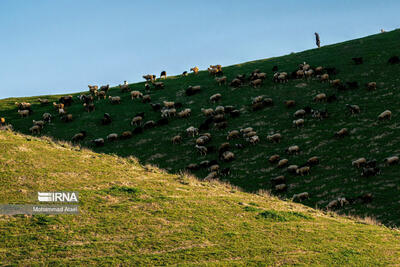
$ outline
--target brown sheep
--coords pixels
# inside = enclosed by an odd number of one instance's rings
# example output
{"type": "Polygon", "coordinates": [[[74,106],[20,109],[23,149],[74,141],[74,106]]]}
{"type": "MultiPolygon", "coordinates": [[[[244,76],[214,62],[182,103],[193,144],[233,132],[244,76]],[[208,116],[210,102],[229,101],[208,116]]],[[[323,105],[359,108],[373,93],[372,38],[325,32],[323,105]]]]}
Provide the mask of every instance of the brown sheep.
{"type": "Polygon", "coordinates": [[[121,139],[128,139],[132,137],[132,132],[130,131],[124,131],[120,136],[121,139]]]}
{"type": "Polygon", "coordinates": [[[263,80],[261,79],[257,79],[250,82],[250,83],[254,88],[261,87],[263,80]]]}
{"type": "Polygon", "coordinates": [[[359,168],[365,165],[367,162],[366,158],[362,157],[363,158],[360,158],[356,160],[355,159],[352,163],[352,166],[356,166],[355,167],[359,168]]]}
{"type": "Polygon", "coordinates": [[[215,103],[216,102],[220,100],[222,96],[220,93],[216,93],[218,94],[215,94],[210,97],[210,101],[215,103]]]}
{"type": "Polygon", "coordinates": [[[272,135],[268,135],[267,137],[267,141],[268,140],[272,142],[279,143],[282,138],[282,135],[280,133],[276,133],[272,135]]]}
{"type": "Polygon", "coordinates": [[[33,126],[28,130],[33,134],[40,134],[41,128],[39,125],[35,125],[33,126]]]}
{"type": "Polygon", "coordinates": [[[391,118],[392,112],[389,110],[385,110],[385,111],[381,113],[378,117],[379,120],[383,120],[387,119],[390,120],[391,118]]]}
{"type": "Polygon", "coordinates": [[[19,113],[21,117],[25,117],[29,115],[29,110],[18,110],[18,114],[19,113]]]}
{"type": "Polygon", "coordinates": [[[179,135],[175,135],[177,136],[174,136],[171,140],[172,143],[175,144],[180,144],[182,141],[182,137],[179,135]]]}
{"type": "Polygon", "coordinates": [[[280,158],[280,156],[276,154],[269,157],[269,162],[272,163],[276,163],[280,158]]]}
{"type": "Polygon", "coordinates": [[[43,99],[39,98],[38,100],[41,105],[46,105],[50,103],[48,99],[43,99]]]}
{"type": "Polygon", "coordinates": [[[230,140],[235,138],[239,138],[239,131],[235,130],[233,130],[229,132],[227,138],[227,140],[230,140]]]}
{"type": "Polygon", "coordinates": [[[284,103],[287,108],[294,107],[296,104],[297,103],[293,100],[288,100],[284,102],[284,103]]]}
{"type": "Polygon", "coordinates": [[[342,129],[338,131],[335,133],[335,137],[336,137],[340,138],[348,135],[349,133],[347,128],[342,128],[342,129]]]}
{"type": "Polygon", "coordinates": [[[324,74],[320,76],[320,81],[323,82],[329,82],[329,74],[324,74]]]}
{"type": "Polygon", "coordinates": [[[376,90],[377,86],[376,82],[369,82],[367,85],[368,90],[372,90],[370,91],[375,90],[376,90]]]}
{"type": "Polygon", "coordinates": [[[309,166],[305,166],[303,167],[302,167],[296,170],[296,174],[298,174],[302,176],[310,173],[310,168],[309,166]]]}
{"type": "Polygon", "coordinates": [[[223,83],[224,84],[226,85],[227,81],[227,78],[228,77],[224,76],[219,78],[217,76],[215,79],[216,81],[219,85],[220,87],[223,83]]]}
{"type": "Polygon", "coordinates": [[[285,153],[292,154],[297,154],[301,151],[300,150],[299,146],[295,145],[288,147],[285,151],[287,152],[285,153]]]}
{"type": "Polygon", "coordinates": [[[121,100],[122,99],[118,96],[114,96],[116,97],[109,96],[109,99],[112,104],[120,104],[121,100]]]}
{"type": "Polygon", "coordinates": [[[288,159],[281,159],[278,163],[278,167],[277,165],[278,168],[282,168],[288,164],[288,159]]]}
{"type": "Polygon", "coordinates": [[[99,91],[97,95],[99,101],[101,98],[106,99],[106,92],[104,91],[99,91]]]}
{"type": "Polygon", "coordinates": [[[400,163],[399,162],[399,157],[397,156],[392,156],[387,158],[383,161],[388,165],[392,165],[400,163]]]}
{"type": "Polygon", "coordinates": [[[143,96],[143,94],[141,92],[137,91],[131,91],[131,99],[134,100],[132,99],[142,98],[143,96]]]}
{"type": "Polygon", "coordinates": [[[316,156],[314,156],[312,157],[307,160],[307,164],[312,166],[320,164],[319,163],[319,158],[316,156]]]}
{"type": "Polygon", "coordinates": [[[316,102],[321,102],[326,101],[326,94],[324,93],[319,93],[321,94],[317,94],[314,98],[313,100],[316,102]]]}

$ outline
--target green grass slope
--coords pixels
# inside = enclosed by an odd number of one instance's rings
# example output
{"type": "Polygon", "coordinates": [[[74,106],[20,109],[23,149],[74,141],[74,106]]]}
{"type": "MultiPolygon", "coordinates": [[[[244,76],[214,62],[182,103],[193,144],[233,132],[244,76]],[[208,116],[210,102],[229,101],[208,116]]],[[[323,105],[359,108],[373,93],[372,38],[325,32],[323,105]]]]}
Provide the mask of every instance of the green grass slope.
{"type": "Polygon", "coordinates": [[[139,266],[176,264],[183,265],[257,265],[290,265],[295,264],[337,266],[349,265],[356,266],[378,266],[397,265],[400,254],[400,235],[398,231],[321,212],[295,203],[285,202],[269,195],[244,193],[230,186],[216,182],[203,182],[186,175],[172,175],[150,166],[142,167],[133,157],[125,158],[93,152],[64,144],[56,144],[49,140],[0,131],[0,203],[36,203],[37,191],[78,191],[80,195],[80,215],[0,216],[0,265],[30,266],[115,265],[139,266]]]}
{"type": "MultiPolygon", "coordinates": [[[[312,207],[325,207],[330,201],[339,197],[355,198],[366,193],[372,193],[374,198],[371,204],[354,203],[341,208],[338,212],[363,216],[371,216],[389,225],[398,225],[400,221],[399,166],[384,167],[383,161],[386,157],[400,154],[400,128],[399,124],[400,104],[399,77],[400,65],[391,65],[386,62],[393,55],[400,55],[400,30],[394,31],[276,58],[255,61],[222,68],[229,81],[238,74],[249,73],[257,68],[269,75],[262,87],[255,89],[247,85],[236,89],[226,86],[218,86],[212,77],[205,71],[186,77],[171,77],[165,80],[165,90],[151,90],[152,102],[174,101],[183,103],[183,108],[192,108],[192,116],[186,119],[172,118],[168,125],[152,128],[127,140],[119,140],[99,148],[92,148],[97,152],[117,154],[124,157],[133,155],[143,163],[153,164],[172,172],[178,172],[191,163],[197,163],[206,159],[218,159],[216,152],[201,157],[194,147],[195,139],[185,135],[184,130],[190,126],[198,127],[205,119],[200,109],[222,105],[233,105],[242,111],[239,118],[228,118],[228,127],[222,131],[212,128],[208,131],[213,135],[210,145],[217,147],[224,142],[228,131],[251,126],[256,130],[261,140],[259,144],[241,149],[232,149],[237,159],[230,163],[220,163],[222,168],[231,167],[231,175],[219,178],[253,193],[260,189],[269,190],[283,198],[290,198],[293,194],[306,191],[310,193],[310,199],[302,202],[312,207]],[[272,82],[272,66],[277,65],[280,71],[292,72],[303,60],[313,66],[336,67],[340,73],[330,77],[348,81],[356,81],[361,85],[358,90],[338,91],[328,84],[313,80],[291,80],[283,85],[272,82]],[[289,164],[301,165],[312,156],[320,156],[321,164],[311,169],[311,174],[303,177],[287,174],[286,170],[277,168],[266,160],[274,153],[289,159],[289,164]],[[320,121],[309,116],[305,118],[305,127],[299,130],[292,127],[293,113],[306,105],[318,109],[328,108],[330,118],[320,121]],[[360,176],[360,170],[352,167],[351,161],[361,157],[377,160],[382,172],[378,176],[366,178],[360,176]],[[250,107],[251,99],[260,94],[273,99],[275,105],[253,113],[250,107]],[[269,179],[282,174],[287,178],[288,190],[282,194],[274,191],[269,179]],[[312,99],[318,93],[336,94],[338,102],[315,104],[312,99]],[[344,104],[358,104],[363,112],[357,116],[349,116],[344,104]],[[201,85],[203,89],[200,94],[188,97],[183,91],[190,85],[201,85]],[[283,141],[278,144],[267,142],[266,135],[276,132],[283,134],[283,141]],[[378,122],[376,117],[387,108],[394,113],[390,121],[378,122]],[[284,151],[289,145],[299,145],[302,152],[298,155],[286,155],[284,151]],[[333,133],[345,127],[349,129],[350,135],[340,140],[333,138],[333,133]],[[182,145],[172,145],[170,139],[179,133],[184,136],[182,145]],[[222,93],[221,102],[213,104],[208,98],[215,93],[222,93]],[[291,98],[297,102],[297,107],[288,109],[282,102],[291,98]],[[377,82],[377,91],[367,91],[364,84],[373,81],[377,82]],[[354,65],[351,57],[363,57],[364,65],[354,65]],[[295,87],[301,83],[306,83],[305,87],[295,87]]],[[[89,136],[80,144],[91,147],[90,140],[115,132],[119,134],[131,129],[130,122],[135,113],[145,112],[145,121],[160,119],[160,113],[152,111],[151,106],[129,98],[129,93],[122,93],[115,87],[109,94],[122,96],[122,105],[111,105],[108,100],[95,100],[96,110],[91,113],[84,112],[81,104],[76,101],[68,110],[76,119],[66,125],[58,117],[50,124],[45,126],[42,134],[69,141],[73,135],[81,130],[86,130],[89,136]],[[111,125],[101,126],[100,120],[106,111],[115,119],[111,125]]],[[[13,98],[0,101],[0,114],[20,132],[27,133],[33,119],[39,120],[44,112],[56,113],[52,107],[38,106],[37,97],[29,98],[13,98]],[[26,118],[19,118],[14,101],[28,101],[34,103],[34,114],[26,118]]],[[[130,89],[144,91],[144,83],[130,84],[130,89]]],[[[200,178],[207,176],[207,169],[194,172],[200,178]]],[[[245,142],[241,139],[230,141],[231,145],[245,142]]],[[[53,100],[59,97],[47,96],[53,100]]]]}

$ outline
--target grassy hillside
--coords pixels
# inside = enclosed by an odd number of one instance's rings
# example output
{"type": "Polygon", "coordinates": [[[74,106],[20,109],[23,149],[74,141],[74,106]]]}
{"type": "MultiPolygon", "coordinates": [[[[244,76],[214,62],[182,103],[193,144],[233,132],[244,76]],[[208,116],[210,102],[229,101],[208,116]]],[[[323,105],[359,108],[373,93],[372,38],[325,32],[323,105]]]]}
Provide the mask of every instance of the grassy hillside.
{"type": "Polygon", "coordinates": [[[143,167],[134,159],[96,153],[63,144],[56,144],[48,139],[41,139],[0,131],[0,174],[1,180],[0,203],[35,203],[37,191],[67,190],[79,191],[80,197],[80,215],[0,216],[0,265],[114,265],[121,264],[133,266],[179,264],[193,265],[218,264],[228,265],[237,264],[249,264],[284,265],[295,264],[335,266],[350,265],[374,266],[396,264],[400,255],[400,235],[398,231],[323,213],[295,203],[285,202],[269,195],[244,193],[230,186],[216,182],[205,182],[183,175],[171,175],[148,165],[143,167]]]}
{"type": "MultiPolygon", "coordinates": [[[[171,77],[165,80],[165,90],[151,90],[152,103],[160,103],[164,100],[183,102],[183,108],[192,108],[192,116],[186,119],[171,118],[169,124],[150,129],[129,139],[108,143],[103,147],[93,149],[97,152],[117,154],[124,157],[133,155],[143,163],[153,164],[172,172],[178,172],[191,163],[198,163],[206,159],[217,159],[217,152],[202,156],[194,149],[195,139],[185,135],[185,129],[191,126],[198,127],[206,117],[200,112],[201,108],[215,107],[219,105],[232,105],[241,110],[241,117],[228,119],[228,126],[225,130],[209,129],[212,136],[211,146],[217,147],[224,142],[228,131],[251,126],[256,130],[261,140],[256,146],[246,145],[244,149],[232,149],[237,159],[230,163],[219,162],[222,168],[231,167],[231,175],[220,178],[251,192],[261,189],[268,190],[283,198],[290,198],[293,194],[306,191],[310,193],[310,199],[302,202],[312,207],[325,207],[330,201],[339,197],[356,198],[367,193],[372,193],[374,198],[370,204],[353,203],[337,211],[342,213],[376,217],[380,221],[390,225],[398,225],[400,221],[399,166],[384,167],[383,161],[386,157],[400,154],[400,135],[399,118],[400,82],[399,77],[400,65],[391,65],[386,62],[393,55],[400,55],[400,32],[399,30],[276,58],[256,61],[222,68],[230,82],[237,74],[248,74],[257,68],[269,75],[262,87],[255,89],[247,85],[236,89],[226,86],[219,87],[207,71],[185,77],[171,77]],[[330,77],[348,81],[357,81],[361,87],[353,90],[339,91],[330,85],[316,80],[291,80],[283,85],[272,82],[272,66],[277,65],[280,71],[293,72],[303,60],[314,66],[334,67],[340,72],[330,77]],[[311,174],[303,177],[287,174],[286,169],[279,169],[267,160],[273,153],[289,159],[289,164],[301,165],[312,156],[320,156],[321,164],[311,169],[311,174]],[[310,106],[315,109],[327,109],[331,117],[320,121],[308,115],[305,119],[305,128],[299,129],[292,128],[293,112],[305,106],[310,106]],[[360,176],[360,170],[352,167],[350,162],[361,157],[376,159],[381,169],[381,175],[365,178],[360,176]],[[275,105],[255,112],[250,109],[252,98],[260,95],[273,98],[275,105]],[[286,175],[288,188],[287,192],[279,193],[274,191],[269,179],[282,174],[286,175]],[[336,94],[338,101],[331,103],[314,103],[313,98],[317,93],[336,94]],[[202,93],[187,97],[183,91],[190,85],[202,85],[202,93]],[[283,134],[283,141],[278,144],[267,142],[266,135],[277,132],[283,134]],[[378,122],[376,117],[387,108],[394,113],[390,121],[378,122]],[[361,114],[351,117],[346,109],[345,104],[355,104],[360,106],[361,114]],[[350,135],[342,139],[333,139],[333,133],[345,127],[349,129],[350,135]],[[285,149],[292,145],[298,145],[302,152],[298,155],[285,155],[285,149]],[[170,139],[179,133],[184,136],[182,145],[172,145],[170,139]],[[366,91],[365,82],[377,81],[377,91],[366,91]],[[213,104],[208,98],[215,93],[222,93],[221,102],[213,104]],[[287,109],[283,102],[290,99],[297,101],[297,107],[287,109]],[[355,65],[351,57],[363,57],[365,64],[355,65]]],[[[52,112],[56,118],[51,124],[45,126],[42,134],[69,141],[73,135],[81,130],[86,130],[88,135],[81,145],[92,147],[91,140],[115,132],[119,134],[134,127],[130,126],[131,117],[140,112],[145,112],[144,121],[160,119],[160,113],[152,110],[149,104],[142,103],[138,100],[131,101],[129,93],[121,93],[119,89],[110,89],[110,95],[122,97],[122,105],[111,105],[108,100],[95,100],[96,110],[91,113],[84,112],[82,104],[77,101],[67,110],[76,118],[70,123],[61,122],[52,107],[39,106],[36,97],[0,100],[0,114],[20,132],[27,133],[33,119],[39,120],[44,112],[52,112]],[[28,101],[34,103],[34,114],[26,118],[19,118],[14,101],[28,101]],[[100,120],[105,112],[110,113],[114,120],[111,125],[101,126],[100,120]]],[[[130,84],[130,89],[145,92],[144,83],[130,84]]],[[[199,177],[205,177],[209,171],[203,169],[193,173],[199,177]]],[[[230,141],[233,148],[236,143],[246,143],[242,138],[230,141]]],[[[59,97],[46,96],[53,100],[59,97]]]]}

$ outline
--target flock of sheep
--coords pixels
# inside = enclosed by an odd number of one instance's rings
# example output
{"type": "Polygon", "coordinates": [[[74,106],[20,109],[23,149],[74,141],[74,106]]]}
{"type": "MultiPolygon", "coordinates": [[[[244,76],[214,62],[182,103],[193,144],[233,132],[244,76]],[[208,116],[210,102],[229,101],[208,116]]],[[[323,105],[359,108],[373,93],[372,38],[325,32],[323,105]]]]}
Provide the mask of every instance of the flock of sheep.
{"type": "MultiPolygon", "coordinates": [[[[219,161],[228,163],[235,160],[234,149],[243,149],[243,144],[230,144],[232,140],[241,138],[250,145],[257,145],[262,139],[274,143],[279,143],[284,136],[277,132],[264,137],[260,135],[251,127],[228,131],[226,135],[226,142],[221,143],[216,152],[213,146],[206,145],[214,138],[208,130],[212,128],[224,130],[227,126],[230,119],[240,116],[241,111],[233,106],[225,106],[219,105],[215,109],[202,107],[201,111],[204,117],[204,122],[197,126],[193,125],[187,128],[184,133],[179,133],[171,137],[172,144],[177,145],[181,144],[184,138],[192,138],[194,143],[193,149],[202,156],[212,153],[217,153],[218,157],[214,160],[188,164],[187,169],[191,171],[206,168],[210,171],[204,179],[215,179],[230,173],[230,168],[220,168],[219,161]]],[[[153,103],[150,94],[151,89],[165,89],[165,84],[154,75],[149,74],[142,77],[146,80],[143,92],[136,90],[131,90],[129,85],[126,81],[119,85],[121,94],[129,93],[132,101],[139,101],[149,104],[154,112],[159,112],[159,120],[155,121],[151,120],[145,121],[144,112],[134,115],[129,125],[135,129],[125,131],[120,134],[111,133],[104,138],[97,138],[91,141],[96,146],[102,146],[107,142],[113,142],[119,139],[127,139],[148,129],[167,124],[173,118],[189,118],[193,111],[189,108],[184,108],[182,103],[171,101],[164,101],[160,103],[153,103]]],[[[290,73],[278,71],[277,65],[273,69],[274,73],[270,79],[276,83],[286,83],[290,79],[315,79],[323,83],[328,83],[339,90],[359,87],[357,82],[343,82],[338,79],[331,80],[330,76],[338,71],[334,68],[325,68],[321,66],[313,68],[308,64],[304,62],[297,69],[290,73]]],[[[256,88],[262,86],[268,75],[258,69],[253,71],[250,75],[242,74],[236,76],[228,84],[228,78],[224,75],[221,65],[211,65],[208,69],[209,74],[219,86],[225,85],[237,88],[246,85],[256,88]]],[[[302,176],[309,175],[312,170],[313,166],[320,164],[321,158],[315,156],[311,157],[303,164],[299,166],[290,164],[290,159],[281,155],[276,154],[269,157],[270,164],[275,164],[276,168],[286,168],[288,173],[302,176]]],[[[99,87],[95,85],[89,85],[89,93],[78,96],[85,112],[91,112],[95,110],[94,99],[107,99],[109,84],[99,87]]],[[[293,112],[293,119],[292,124],[294,128],[306,127],[306,114],[321,120],[330,116],[327,110],[315,110],[308,106],[293,112]]],[[[68,112],[68,106],[72,105],[74,101],[73,96],[63,96],[56,102],[52,103],[55,111],[63,121],[70,122],[75,118],[68,112]]],[[[361,175],[366,177],[379,174],[380,170],[377,166],[376,160],[368,160],[363,157],[351,162],[352,166],[361,169],[361,175]]],[[[257,111],[276,104],[272,99],[261,95],[249,100],[250,110],[257,111]]],[[[33,120],[33,126],[29,129],[32,134],[39,134],[45,125],[50,122],[55,114],[44,113],[40,121],[33,120]]],[[[270,180],[275,191],[280,192],[287,190],[286,178],[283,174],[270,180]]],[[[31,103],[16,103],[19,113],[23,118],[32,114],[31,103]]],[[[311,99],[315,102],[332,102],[337,100],[335,95],[328,96],[324,93],[318,93],[311,99]]],[[[326,207],[330,209],[345,205],[354,200],[341,197],[330,202],[326,207]]],[[[185,93],[189,97],[204,91],[201,85],[187,87],[185,93]]],[[[352,116],[362,113],[357,104],[346,104],[343,108],[348,110],[352,116]]],[[[288,156],[300,153],[302,149],[297,145],[292,145],[282,152],[288,156]]],[[[391,119],[393,113],[389,110],[385,110],[376,116],[379,121],[391,119]]],[[[343,128],[331,134],[336,138],[344,138],[350,134],[347,128],[343,128]]],[[[86,131],[81,131],[72,137],[72,142],[78,142],[86,139],[86,131]]],[[[399,164],[399,156],[391,155],[384,160],[387,165],[399,164]]],[[[302,201],[309,198],[308,191],[293,195],[292,200],[302,201]]],[[[210,103],[217,103],[224,97],[220,92],[209,96],[210,103]]],[[[108,96],[108,100],[112,104],[117,105],[121,103],[121,96],[108,96]]],[[[288,98],[283,104],[289,109],[296,107],[298,103],[288,98]]],[[[111,116],[106,112],[101,120],[101,124],[106,125],[112,122],[111,116]]],[[[377,90],[377,82],[370,82],[365,86],[369,90],[377,90]]],[[[359,198],[368,203],[372,198],[372,194],[365,194],[359,198]]],[[[50,104],[48,99],[37,99],[42,106],[50,104]]],[[[353,58],[355,64],[362,64],[362,58],[353,58]]],[[[200,71],[197,66],[191,69],[195,76],[200,71]]],[[[168,77],[164,70],[160,75],[160,79],[168,77]]],[[[0,122],[3,126],[6,122],[2,117],[0,122]]],[[[389,62],[394,61],[398,62],[392,57],[389,62]]],[[[189,75],[186,71],[181,76],[189,75]]]]}

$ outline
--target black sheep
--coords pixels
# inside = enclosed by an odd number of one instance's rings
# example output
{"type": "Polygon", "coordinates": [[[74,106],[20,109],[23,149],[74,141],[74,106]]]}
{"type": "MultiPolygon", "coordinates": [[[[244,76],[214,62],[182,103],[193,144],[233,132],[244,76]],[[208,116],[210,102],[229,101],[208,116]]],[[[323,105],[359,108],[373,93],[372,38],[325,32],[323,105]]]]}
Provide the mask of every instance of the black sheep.
{"type": "Polygon", "coordinates": [[[153,103],[155,104],[152,103],[150,104],[153,110],[155,111],[159,111],[161,108],[161,104],[159,103],[153,103]]]}
{"type": "Polygon", "coordinates": [[[388,63],[391,64],[396,64],[400,63],[400,60],[398,56],[391,56],[393,57],[389,58],[388,63]]]}
{"type": "Polygon", "coordinates": [[[102,125],[107,125],[111,123],[112,121],[112,119],[109,113],[105,113],[101,121],[102,125]]]}
{"type": "Polygon", "coordinates": [[[358,65],[363,64],[363,58],[361,57],[353,57],[352,60],[354,61],[355,65],[358,65]]]}
{"type": "Polygon", "coordinates": [[[167,78],[167,76],[166,71],[162,71],[160,75],[160,78],[167,78]]]}

